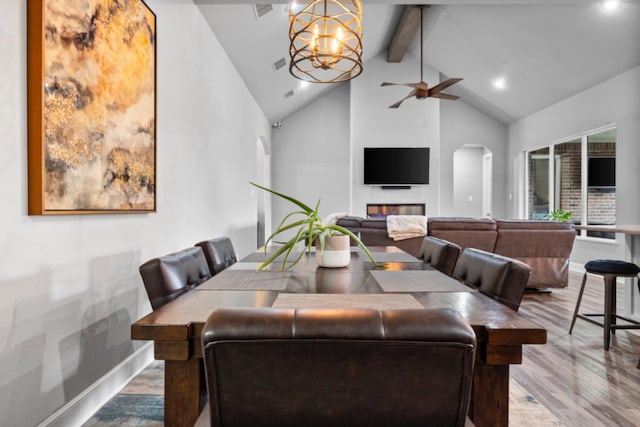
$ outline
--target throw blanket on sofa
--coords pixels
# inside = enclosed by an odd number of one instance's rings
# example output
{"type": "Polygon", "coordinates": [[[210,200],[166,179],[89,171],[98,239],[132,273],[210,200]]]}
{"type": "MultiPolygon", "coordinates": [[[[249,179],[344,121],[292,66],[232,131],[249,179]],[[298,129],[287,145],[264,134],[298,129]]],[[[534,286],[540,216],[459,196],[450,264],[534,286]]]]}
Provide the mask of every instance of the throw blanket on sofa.
{"type": "Polygon", "coordinates": [[[387,229],[389,237],[395,241],[407,239],[415,237],[425,236],[427,232],[427,217],[420,215],[389,215],[387,218],[387,229]]]}

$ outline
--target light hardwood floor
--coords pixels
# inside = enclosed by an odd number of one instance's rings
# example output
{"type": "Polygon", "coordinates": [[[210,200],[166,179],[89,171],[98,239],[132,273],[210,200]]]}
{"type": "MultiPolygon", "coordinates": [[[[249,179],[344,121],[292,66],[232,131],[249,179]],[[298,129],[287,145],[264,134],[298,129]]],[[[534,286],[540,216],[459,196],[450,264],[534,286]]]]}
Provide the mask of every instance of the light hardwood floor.
{"type": "MultiPolygon", "coordinates": [[[[548,341],[546,345],[524,347],[523,365],[512,365],[511,376],[566,426],[640,426],[640,370],[637,366],[640,355],[640,330],[617,330],[608,353],[603,346],[603,329],[578,318],[571,336],[568,331],[583,274],[571,272],[569,288],[554,290],[549,294],[526,294],[518,312],[548,329],[548,341]]],[[[599,313],[603,312],[603,280],[597,276],[589,276],[580,312],[599,313]]],[[[624,285],[618,285],[618,307],[623,308],[624,285]]]]}

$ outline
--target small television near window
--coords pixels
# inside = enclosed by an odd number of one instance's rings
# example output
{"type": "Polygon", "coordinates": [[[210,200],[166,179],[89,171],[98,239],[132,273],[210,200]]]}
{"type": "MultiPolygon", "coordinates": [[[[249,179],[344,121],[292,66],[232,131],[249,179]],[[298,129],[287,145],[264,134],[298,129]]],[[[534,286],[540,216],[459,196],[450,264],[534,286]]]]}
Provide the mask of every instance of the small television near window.
{"type": "Polygon", "coordinates": [[[369,185],[396,186],[418,185],[429,184],[429,147],[364,147],[364,184],[369,185]]]}
{"type": "Polygon", "coordinates": [[[588,160],[588,178],[587,182],[588,187],[599,188],[615,187],[616,184],[615,179],[616,168],[615,163],[615,157],[590,157],[588,160]]]}

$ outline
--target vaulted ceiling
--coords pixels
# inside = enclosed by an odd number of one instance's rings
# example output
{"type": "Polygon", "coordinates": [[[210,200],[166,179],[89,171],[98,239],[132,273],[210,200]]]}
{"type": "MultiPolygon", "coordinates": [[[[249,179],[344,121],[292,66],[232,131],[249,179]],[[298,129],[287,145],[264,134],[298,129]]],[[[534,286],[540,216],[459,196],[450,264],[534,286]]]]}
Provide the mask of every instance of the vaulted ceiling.
{"type": "MultiPolygon", "coordinates": [[[[510,123],[600,83],[640,64],[640,0],[626,0],[617,10],[605,11],[601,6],[602,1],[500,0],[440,0],[426,10],[424,24],[424,63],[448,77],[463,77],[463,81],[446,90],[505,124],[510,123]],[[504,78],[504,89],[496,89],[492,83],[498,78],[504,78]]],[[[250,90],[270,121],[280,120],[334,88],[333,84],[310,84],[305,87],[288,73],[288,15],[285,3],[242,4],[237,0],[226,0],[227,4],[220,4],[220,0],[194,0],[250,90]],[[283,58],[287,64],[278,69],[273,65],[283,58]]],[[[396,1],[365,1],[363,18],[364,74],[367,60],[386,51],[404,7],[396,1]]],[[[417,31],[406,54],[419,57],[420,51],[417,31]]]]}

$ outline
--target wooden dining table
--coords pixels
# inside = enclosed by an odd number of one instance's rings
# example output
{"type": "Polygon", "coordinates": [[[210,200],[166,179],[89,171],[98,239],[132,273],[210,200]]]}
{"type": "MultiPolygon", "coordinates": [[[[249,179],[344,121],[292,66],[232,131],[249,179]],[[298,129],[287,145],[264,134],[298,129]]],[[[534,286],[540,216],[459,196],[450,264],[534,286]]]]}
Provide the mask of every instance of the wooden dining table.
{"type": "Polygon", "coordinates": [[[131,339],[153,341],[155,358],[165,361],[165,427],[183,427],[193,425],[207,399],[202,383],[203,373],[201,334],[205,321],[215,308],[226,307],[337,308],[414,309],[454,308],[469,322],[476,334],[478,345],[474,370],[470,415],[476,426],[508,426],[509,398],[509,365],[522,363],[522,346],[529,344],[545,344],[547,335],[545,329],[498,302],[429,267],[421,261],[395,247],[369,247],[379,265],[374,265],[358,248],[353,248],[349,266],[345,268],[324,268],[315,266],[314,253],[307,255],[289,271],[282,272],[278,260],[259,272],[255,269],[268,257],[263,251],[257,251],[185,294],[136,321],[131,328],[131,339]]]}

